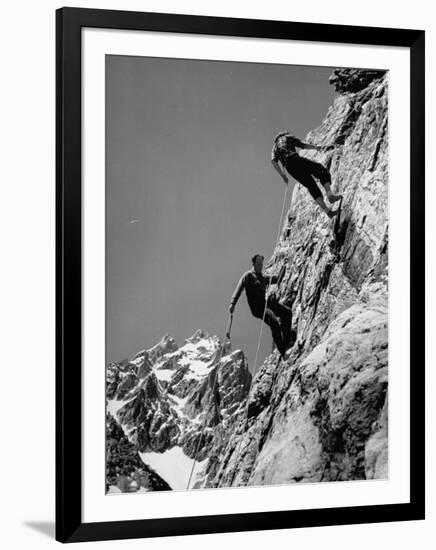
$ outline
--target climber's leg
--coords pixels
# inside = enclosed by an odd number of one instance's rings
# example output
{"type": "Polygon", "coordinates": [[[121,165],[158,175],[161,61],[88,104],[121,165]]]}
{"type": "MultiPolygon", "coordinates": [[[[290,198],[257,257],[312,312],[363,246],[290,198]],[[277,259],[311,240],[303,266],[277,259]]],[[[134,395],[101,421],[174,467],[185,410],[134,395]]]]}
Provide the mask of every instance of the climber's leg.
{"type": "Polygon", "coordinates": [[[336,214],[337,216],[338,211],[334,211],[331,209],[326,205],[322,196],[321,196],[316,199],[316,202],[320,207],[327,215],[329,218],[333,218],[336,214]]]}
{"type": "Polygon", "coordinates": [[[276,300],[268,300],[268,306],[275,314],[279,318],[281,327],[282,337],[284,343],[286,347],[291,347],[294,343],[296,338],[296,334],[294,330],[292,330],[292,310],[287,306],[282,304],[276,300]]]}
{"type": "Polygon", "coordinates": [[[272,310],[274,314],[278,317],[281,325],[284,338],[287,338],[289,334],[289,331],[292,325],[292,310],[288,307],[282,304],[276,300],[270,299],[268,301],[268,308],[272,310]]]}
{"type": "Polygon", "coordinates": [[[331,187],[331,176],[329,170],[323,165],[321,163],[311,162],[312,168],[311,173],[318,179],[325,189],[328,199],[332,203],[339,201],[342,197],[342,195],[337,195],[332,192],[331,187]]]}
{"type": "Polygon", "coordinates": [[[320,169],[319,167],[324,168],[323,166],[308,159],[303,157],[299,157],[288,161],[286,168],[289,174],[307,189],[315,201],[326,214],[331,218],[335,216],[335,212],[325,204],[321,191],[316,182],[311,172],[319,173],[320,169]]]}
{"type": "Polygon", "coordinates": [[[281,327],[278,319],[272,310],[267,307],[265,311],[264,322],[270,327],[273,339],[276,346],[281,356],[284,356],[286,350],[286,346],[283,340],[281,327]]]}
{"type": "Polygon", "coordinates": [[[324,184],[324,186],[326,190],[327,195],[330,202],[333,203],[339,201],[342,197],[342,195],[338,194],[340,195],[333,194],[331,190],[331,184],[329,183],[324,184]]]}

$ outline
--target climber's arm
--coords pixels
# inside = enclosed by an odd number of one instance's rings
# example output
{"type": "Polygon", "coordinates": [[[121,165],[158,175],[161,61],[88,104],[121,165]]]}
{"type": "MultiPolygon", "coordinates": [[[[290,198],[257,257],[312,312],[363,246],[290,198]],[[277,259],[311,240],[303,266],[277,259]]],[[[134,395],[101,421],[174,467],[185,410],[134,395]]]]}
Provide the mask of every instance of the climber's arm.
{"type": "Polygon", "coordinates": [[[276,171],[277,171],[287,185],[288,182],[288,178],[285,172],[282,168],[277,160],[272,159],[271,162],[276,171]]]}
{"type": "Polygon", "coordinates": [[[283,265],[280,270],[279,274],[276,276],[277,275],[267,276],[267,277],[269,284],[279,284],[281,281],[283,277],[285,270],[285,266],[283,265]]]}
{"type": "Polygon", "coordinates": [[[240,279],[235,289],[231,298],[229,310],[231,315],[233,313],[236,305],[243,290],[245,286],[245,273],[240,279]]]}
{"type": "Polygon", "coordinates": [[[310,149],[324,152],[333,149],[334,147],[333,145],[325,146],[319,146],[314,144],[306,143],[298,139],[298,143],[297,142],[296,146],[302,149],[310,149]]]}

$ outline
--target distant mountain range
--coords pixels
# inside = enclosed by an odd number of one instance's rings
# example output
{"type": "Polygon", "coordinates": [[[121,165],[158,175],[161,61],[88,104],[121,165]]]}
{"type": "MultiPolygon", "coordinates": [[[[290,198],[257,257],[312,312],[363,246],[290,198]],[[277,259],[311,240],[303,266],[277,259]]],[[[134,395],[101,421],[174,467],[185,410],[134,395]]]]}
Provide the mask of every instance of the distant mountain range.
{"type": "MultiPolygon", "coordinates": [[[[130,360],[109,364],[107,370],[107,429],[110,436],[107,441],[123,437],[129,442],[124,451],[129,455],[136,452],[139,460],[131,463],[127,469],[120,465],[117,475],[114,468],[107,482],[108,491],[115,492],[120,489],[117,485],[122,475],[124,490],[163,490],[166,482],[171,489],[186,489],[195,457],[197,461],[190,487],[201,485],[205,474],[204,467],[218,437],[225,439],[245,404],[251,377],[242,351],[233,352],[218,339],[199,330],[179,348],[173,338],[167,335],[154,347],[140,352],[130,360]],[[142,470],[155,472],[156,477],[152,479],[143,475],[142,470]],[[114,425],[119,428],[114,436],[114,425]]],[[[123,462],[123,454],[117,447],[118,462],[123,462]]],[[[108,445],[108,457],[113,460],[113,452],[108,445]]]]}

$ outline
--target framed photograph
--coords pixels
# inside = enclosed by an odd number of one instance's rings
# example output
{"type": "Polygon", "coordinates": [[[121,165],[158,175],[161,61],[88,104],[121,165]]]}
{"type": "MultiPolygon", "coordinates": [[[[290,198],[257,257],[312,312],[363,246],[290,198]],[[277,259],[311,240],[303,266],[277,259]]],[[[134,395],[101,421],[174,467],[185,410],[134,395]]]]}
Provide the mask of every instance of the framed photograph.
{"type": "Polygon", "coordinates": [[[56,539],[68,542],[424,519],[424,32],[419,30],[332,25],[184,15],[64,8],[57,10],[57,222],[56,539]]]}

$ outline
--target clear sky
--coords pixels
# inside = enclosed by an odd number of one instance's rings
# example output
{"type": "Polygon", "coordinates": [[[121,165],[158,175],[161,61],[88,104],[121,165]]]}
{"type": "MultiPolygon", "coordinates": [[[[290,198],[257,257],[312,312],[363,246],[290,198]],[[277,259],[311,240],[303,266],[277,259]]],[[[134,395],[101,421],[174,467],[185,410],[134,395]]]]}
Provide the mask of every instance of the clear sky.
{"type": "MultiPolygon", "coordinates": [[[[334,91],[327,81],[333,68],[115,56],[106,56],[106,356],[108,361],[118,361],[154,345],[167,332],[180,344],[198,328],[223,337],[227,320],[229,300],[240,275],[251,267],[250,258],[255,252],[263,253],[266,261],[273,252],[285,186],[271,165],[270,158],[274,135],[283,128],[302,138],[321,123],[334,98],[334,91]]],[[[243,293],[236,309],[232,331],[233,349],[244,349],[252,369],[260,322],[251,316],[243,293]]],[[[260,360],[271,351],[272,341],[269,328],[264,326],[260,360]]]]}

